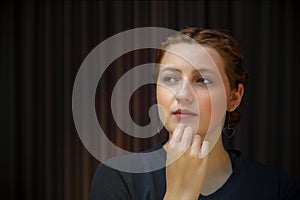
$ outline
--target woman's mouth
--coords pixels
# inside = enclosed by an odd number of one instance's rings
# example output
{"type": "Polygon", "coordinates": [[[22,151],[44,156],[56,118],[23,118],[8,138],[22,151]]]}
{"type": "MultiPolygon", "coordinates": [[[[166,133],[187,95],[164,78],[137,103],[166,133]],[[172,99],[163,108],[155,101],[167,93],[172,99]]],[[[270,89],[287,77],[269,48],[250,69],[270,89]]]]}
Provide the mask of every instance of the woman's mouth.
{"type": "Polygon", "coordinates": [[[176,111],[172,113],[176,118],[182,119],[186,119],[193,118],[199,115],[197,115],[197,114],[191,111],[184,109],[180,109],[176,110],[176,111]]]}

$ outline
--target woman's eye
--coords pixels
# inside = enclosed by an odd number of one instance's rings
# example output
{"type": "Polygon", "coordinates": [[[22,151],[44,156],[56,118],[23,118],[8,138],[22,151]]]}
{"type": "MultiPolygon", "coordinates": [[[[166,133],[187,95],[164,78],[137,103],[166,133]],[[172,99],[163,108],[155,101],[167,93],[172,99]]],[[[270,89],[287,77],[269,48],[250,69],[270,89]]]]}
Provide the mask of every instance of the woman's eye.
{"type": "Polygon", "coordinates": [[[212,82],[208,79],[203,77],[200,77],[197,81],[198,83],[206,85],[211,83],[212,82]]]}
{"type": "Polygon", "coordinates": [[[165,82],[174,82],[179,81],[174,77],[164,77],[163,80],[165,82]]]}

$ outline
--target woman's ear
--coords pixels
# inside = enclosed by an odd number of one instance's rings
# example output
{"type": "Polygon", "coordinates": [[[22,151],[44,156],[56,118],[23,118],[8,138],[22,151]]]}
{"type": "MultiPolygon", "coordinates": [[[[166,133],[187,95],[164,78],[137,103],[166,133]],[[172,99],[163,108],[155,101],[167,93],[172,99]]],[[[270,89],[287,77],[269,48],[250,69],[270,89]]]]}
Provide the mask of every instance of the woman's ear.
{"type": "Polygon", "coordinates": [[[227,107],[227,111],[229,112],[233,112],[240,104],[244,93],[244,88],[243,84],[239,83],[237,89],[235,90],[231,90],[228,103],[227,107]]]}

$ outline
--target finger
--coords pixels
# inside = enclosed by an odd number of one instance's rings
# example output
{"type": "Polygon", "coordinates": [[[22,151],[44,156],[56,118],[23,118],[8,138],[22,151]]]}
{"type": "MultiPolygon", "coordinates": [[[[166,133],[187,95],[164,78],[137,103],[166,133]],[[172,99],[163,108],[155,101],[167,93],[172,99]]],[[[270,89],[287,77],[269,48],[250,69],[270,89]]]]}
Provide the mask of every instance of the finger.
{"type": "Polygon", "coordinates": [[[179,143],[181,141],[183,133],[185,126],[184,124],[181,124],[177,125],[172,134],[170,141],[170,143],[179,143]]]}
{"type": "Polygon", "coordinates": [[[201,146],[200,153],[199,154],[199,158],[203,158],[207,156],[210,150],[210,145],[208,141],[204,140],[201,146]]]}
{"type": "Polygon", "coordinates": [[[193,131],[191,127],[186,127],[183,132],[182,136],[181,143],[186,149],[190,147],[192,142],[192,140],[194,136],[194,135],[193,131]]]}
{"type": "Polygon", "coordinates": [[[199,135],[195,135],[192,142],[190,150],[190,154],[193,155],[198,156],[196,155],[200,155],[199,154],[201,146],[201,137],[199,135]]]}

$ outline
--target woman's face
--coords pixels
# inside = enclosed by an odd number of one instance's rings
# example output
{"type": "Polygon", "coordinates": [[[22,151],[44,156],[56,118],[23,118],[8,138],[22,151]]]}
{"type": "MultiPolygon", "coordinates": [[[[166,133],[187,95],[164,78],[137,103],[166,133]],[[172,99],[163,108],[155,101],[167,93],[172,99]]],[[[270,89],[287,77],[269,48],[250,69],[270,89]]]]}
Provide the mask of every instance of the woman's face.
{"type": "Polygon", "coordinates": [[[232,95],[227,77],[225,73],[224,64],[223,60],[219,53],[214,49],[210,47],[204,47],[196,44],[180,43],[170,45],[161,60],[158,76],[157,87],[157,101],[159,105],[159,113],[161,120],[168,131],[172,133],[178,124],[182,123],[193,128],[195,133],[205,137],[207,132],[212,132],[217,128],[223,127],[224,117],[229,104],[233,101],[231,97],[232,95]]]}

